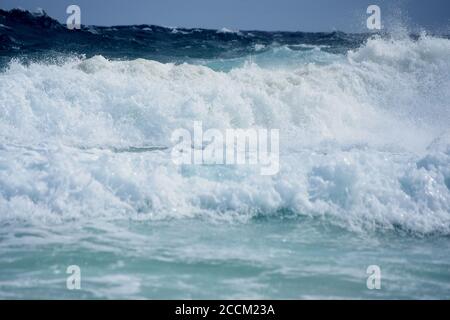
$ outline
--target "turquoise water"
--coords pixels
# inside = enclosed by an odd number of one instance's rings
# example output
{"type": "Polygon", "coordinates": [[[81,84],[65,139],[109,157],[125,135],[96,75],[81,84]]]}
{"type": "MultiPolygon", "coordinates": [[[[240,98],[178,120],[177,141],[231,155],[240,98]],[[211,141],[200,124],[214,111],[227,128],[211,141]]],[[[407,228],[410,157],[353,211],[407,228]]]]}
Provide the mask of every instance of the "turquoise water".
{"type": "Polygon", "coordinates": [[[94,298],[208,299],[257,298],[294,299],[298,298],[389,299],[441,299],[450,297],[450,239],[446,237],[430,237],[422,238],[394,233],[363,235],[328,226],[322,222],[303,219],[286,218],[282,219],[259,219],[243,224],[217,224],[195,219],[163,222],[127,221],[82,224],[75,222],[55,227],[22,227],[2,225],[0,265],[2,271],[0,276],[1,298],[94,298]],[[66,287],[67,267],[73,264],[81,267],[81,290],[69,291],[66,287]],[[369,265],[378,265],[381,270],[381,290],[369,290],[366,285],[367,277],[366,270],[369,265]]]}

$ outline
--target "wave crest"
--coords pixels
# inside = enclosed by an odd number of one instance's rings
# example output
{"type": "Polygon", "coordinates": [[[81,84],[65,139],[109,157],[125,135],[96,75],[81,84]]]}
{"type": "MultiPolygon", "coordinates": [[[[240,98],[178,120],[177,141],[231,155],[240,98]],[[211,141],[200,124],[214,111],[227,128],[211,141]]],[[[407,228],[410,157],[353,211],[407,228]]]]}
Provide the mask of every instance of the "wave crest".
{"type": "Polygon", "coordinates": [[[403,228],[418,233],[450,233],[450,160],[448,134],[450,90],[449,40],[424,36],[417,40],[370,39],[366,44],[344,56],[338,55],[323,64],[303,61],[293,67],[261,65],[254,61],[225,72],[194,64],[165,64],[149,60],[111,61],[99,55],[89,59],[74,59],[61,64],[32,63],[27,66],[13,61],[0,76],[0,203],[1,219],[53,219],[134,217],[140,219],[180,218],[201,216],[213,219],[244,220],[260,215],[276,215],[287,209],[299,216],[317,217],[354,230],[403,228]],[[258,171],[246,166],[176,166],[170,162],[170,152],[158,150],[142,154],[130,152],[116,152],[111,148],[145,145],[170,146],[170,133],[177,128],[191,128],[194,120],[201,120],[207,128],[267,127],[280,129],[281,138],[280,173],[272,177],[259,176],[258,171]]]}

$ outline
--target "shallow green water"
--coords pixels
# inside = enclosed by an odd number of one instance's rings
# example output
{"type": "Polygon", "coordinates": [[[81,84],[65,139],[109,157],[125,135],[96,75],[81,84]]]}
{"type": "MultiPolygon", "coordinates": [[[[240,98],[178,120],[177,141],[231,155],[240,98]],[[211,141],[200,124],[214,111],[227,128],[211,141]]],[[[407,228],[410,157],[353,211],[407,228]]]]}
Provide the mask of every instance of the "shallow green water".
{"type": "Polygon", "coordinates": [[[152,299],[243,298],[342,298],[346,299],[389,298],[401,299],[422,298],[450,298],[450,239],[446,237],[429,237],[423,238],[394,234],[358,234],[326,226],[318,221],[292,219],[274,220],[269,219],[241,224],[219,224],[196,220],[188,220],[155,222],[124,221],[95,224],[75,222],[53,227],[34,227],[2,226],[0,248],[0,298],[51,298],[148,298],[152,299]],[[66,267],[77,264],[81,270],[81,290],[67,290],[66,285],[66,267]],[[381,270],[381,290],[369,290],[366,285],[367,277],[366,270],[369,265],[378,265],[381,270]]]}

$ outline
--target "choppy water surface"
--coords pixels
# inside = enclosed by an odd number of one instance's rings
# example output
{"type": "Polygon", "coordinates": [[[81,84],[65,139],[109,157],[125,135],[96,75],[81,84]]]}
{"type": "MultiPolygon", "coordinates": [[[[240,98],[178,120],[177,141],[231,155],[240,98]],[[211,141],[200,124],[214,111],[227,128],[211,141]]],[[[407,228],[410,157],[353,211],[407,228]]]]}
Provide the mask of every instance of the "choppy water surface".
{"type": "Polygon", "coordinates": [[[164,28],[155,26],[87,27],[73,33],[49,17],[20,11],[0,12],[0,298],[449,298],[450,274],[450,39],[440,36],[321,34],[164,28]],[[280,130],[280,172],[275,176],[263,176],[252,166],[175,165],[171,160],[171,133],[180,127],[192,130],[194,121],[202,121],[205,128],[275,128],[280,130]],[[82,270],[82,291],[66,290],[66,267],[75,263],[82,270]],[[366,267],[377,264],[382,269],[382,290],[366,289],[366,267]]]}

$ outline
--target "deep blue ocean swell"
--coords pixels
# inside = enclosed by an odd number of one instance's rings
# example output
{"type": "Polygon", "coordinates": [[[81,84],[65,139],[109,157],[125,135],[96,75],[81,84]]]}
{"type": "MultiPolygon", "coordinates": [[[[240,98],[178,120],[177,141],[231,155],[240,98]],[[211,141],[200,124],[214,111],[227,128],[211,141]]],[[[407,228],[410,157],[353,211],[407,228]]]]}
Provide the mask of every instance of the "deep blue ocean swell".
{"type": "Polygon", "coordinates": [[[323,46],[325,51],[336,53],[343,53],[352,48],[357,48],[367,39],[368,35],[346,34],[341,32],[321,33],[289,32],[242,31],[172,28],[150,25],[118,26],[107,27],[91,26],[82,26],[80,30],[70,30],[64,25],[48,16],[44,13],[40,14],[15,9],[10,11],[0,10],[0,52],[1,62],[5,63],[12,57],[20,56],[22,58],[41,59],[44,54],[46,58],[66,54],[82,54],[88,56],[101,55],[107,58],[126,59],[144,58],[164,62],[182,62],[194,59],[220,59],[235,58],[263,52],[270,48],[282,46],[292,46],[291,50],[304,50],[305,48],[295,46],[301,44],[315,46],[323,46]]]}

